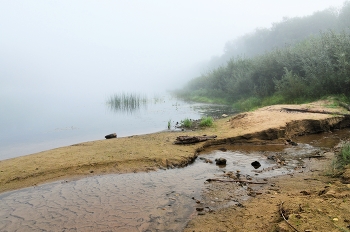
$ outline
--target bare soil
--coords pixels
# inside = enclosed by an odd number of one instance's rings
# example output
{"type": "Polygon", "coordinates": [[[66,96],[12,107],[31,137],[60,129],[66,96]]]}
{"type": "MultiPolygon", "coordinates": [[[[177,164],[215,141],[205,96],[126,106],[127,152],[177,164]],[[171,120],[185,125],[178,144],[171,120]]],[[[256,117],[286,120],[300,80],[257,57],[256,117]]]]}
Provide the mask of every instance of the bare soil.
{"type": "MultiPolygon", "coordinates": [[[[0,161],[0,192],[31,186],[54,180],[70,178],[76,178],[105,173],[123,173],[128,172],[151,171],[160,168],[169,168],[185,166],[194,160],[199,152],[212,145],[240,143],[281,143],[288,139],[305,134],[314,133],[347,127],[350,125],[349,118],[335,114],[307,113],[291,113],[280,109],[285,108],[321,110],[347,113],[339,108],[330,108],[331,103],[326,101],[319,101],[310,104],[300,105],[278,105],[266,107],[250,112],[242,113],[233,117],[216,120],[213,127],[186,131],[168,131],[145,135],[137,135],[128,137],[82,143],[7,160],[0,161]],[[217,139],[190,145],[176,145],[172,143],[181,135],[197,136],[202,135],[216,135],[217,139]]],[[[270,180],[268,185],[262,187],[258,195],[250,200],[243,203],[241,207],[229,207],[200,216],[194,217],[184,231],[296,231],[284,220],[283,216],[299,231],[350,231],[350,172],[347,168],[341,178],[333,178],[325,174],[334,157],[334,153],[329,153],[326,159],[311,161],[312,171],[306,172],[297,172],[293,175],[284,176],[270,180]]],[[[220,188],[222,192],[230,188],[229,184],[216,183],[220,188]]]]}

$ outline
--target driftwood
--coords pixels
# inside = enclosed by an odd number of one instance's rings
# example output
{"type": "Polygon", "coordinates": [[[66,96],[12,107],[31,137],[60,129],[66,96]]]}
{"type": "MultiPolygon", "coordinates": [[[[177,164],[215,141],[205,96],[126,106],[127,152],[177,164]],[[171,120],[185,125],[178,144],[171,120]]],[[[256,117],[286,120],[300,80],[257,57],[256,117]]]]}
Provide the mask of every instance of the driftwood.
{"type": "Polygon", "coordinates": [[[294,231],[299,232],[294,226],[289,223],[285,216],[283,212],[284,211],[283,208],[283,203],[285,202],[281,202],[280,207],[280,213],[284,220],[290,227],[294,229],[294,231]]]}
{"type": "Polygon", "coordinates": [[[267,184],[267,182],[256,182],[241,180],[231,180],[215,179],[208,179],[205,181],[212,182],[210,181],[225,182],[236,182],[240,183],[255,184],[267,184]]]}
{"type": "Polygon", "coordinates": [[[115,133],[107,135],[104,137],[107,139],[117,138],[117,134],[115,133]]]}
{"type": "Polygon", "coordinates": [[[334,115],[339,115],[346,116],[350,117],[350,114],[347,114],[339,112],[334,112],[319,110],[302,109],[283,108],[280,109],[288,112],[294,112],[311,113],[327,114],[334,115]]]}
{"type": "Polygon", "coordinates": [[[207,136],[205,135],[203,136],[178,136],[175,141],[174,144],[191,144],[200,142],[205,141],[209,139],[214,139],[218,136],[215,135],[211,136],[207,136]]]}

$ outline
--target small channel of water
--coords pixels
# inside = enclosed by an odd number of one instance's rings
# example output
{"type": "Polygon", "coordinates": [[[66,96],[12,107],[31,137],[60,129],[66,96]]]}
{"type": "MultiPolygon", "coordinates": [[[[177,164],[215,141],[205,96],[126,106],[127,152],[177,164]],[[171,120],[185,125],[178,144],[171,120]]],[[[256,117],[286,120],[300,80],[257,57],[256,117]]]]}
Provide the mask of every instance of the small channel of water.
{"type": "MultiPolygon", "coordinates": [[[[191,198],[200,199],[202,188],[206,179],[213,178],[218,174],[222,174],[224,170],[239,170],[244,174],[254,175],[253,168],[250,163],[259,159],[263,168],[274,166],[273,162],[260,155],[246,155],[241,153],[216,151],[204,157],[213,160],[222,156],[228,160],[226,167],[220,167],[213,164],[206,163],[199,159],[193,164],[185,168],[179,169],[161,170],[156,172],[112,175],[95,176],[74,181],[58,182],[6,193],[1,195],[0,230],[5,231],[146,231],[150,228],[150,231],[178,231],[182,229],[195,211],[195,201],[191,198]]],[[[281,174],[285,171],[278,170],[274,173],[270,172],[262,173],[261,177],[281,174]]]]}
{"type": "MultiPolygon", "coordinates": [[[[261,152],[269,150],[268,146],[245,152],[213,150],[200,157],[212,160],[222,157],[227,159],[227,165],[221,167],[211,163],[207,163],[200,158],[186,168],[165,170],[146,173],[119,174],[95,176],[73,181],[62,181],[0,194],[0,231],[181,231],[193,215],[196,215],[196,200],[202,200],[202,192],[209,184],[205,181],[210,178],[217,178],[225,172],[239,170],[242,176],[252,176],[253,181],[260,181],[274,176],[292,173],[295,166],[299,164],[290,160],[286,166],[274,169],[275,162],[261,152]],[[262,166],[255,170],[251,165],[252,161],[259,161],[262,166]]],[[[301,144],[296,147],[284,147],[271,149],[286,154],[298,154],[313,153],[320,149],[307,144],[301,144]]],[[[237,196],[225,205],[237,205],[237,196]]],[[[232,185],[232,194],[235,194],[234,185],[232,185]]],[[[319,135],[319,140],[325,136],[319,135]]],[[[246,195],[240,199],[247,199],[246,195]]],[[[349,136],[349,130],[345,133],[349,136]]]]}

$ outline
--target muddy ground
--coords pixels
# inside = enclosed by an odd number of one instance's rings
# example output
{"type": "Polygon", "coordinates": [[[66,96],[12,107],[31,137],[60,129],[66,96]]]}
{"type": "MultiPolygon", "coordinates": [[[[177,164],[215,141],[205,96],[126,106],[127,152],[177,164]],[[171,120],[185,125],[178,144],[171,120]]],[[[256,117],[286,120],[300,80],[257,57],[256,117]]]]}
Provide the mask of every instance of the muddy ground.
{"type": "MultiPolygon", "coordinates": [[[[86,142],[17,158],[0,161],[0,192],[31,186],[54,180],[70,178],[77,178],[104,173],[119,173],[145,171],[150,171],[162,168],[169,168],[185,166],[196,158],[200,152],[214,145],[242,143],[249,144],[263,144],[270,143],[283,144],[286,139],[293,139],[304,134],[315,133],[348,127],[350,123],[350,118],[335,114],[313,113],[303,113],[283,110],[283,108],[306,109],[347,113],[330,102],[320,101],[304,105],[280,105],[265,107],[252,112],[242,113],[233,117],[216,120],[214,127],[192,131],[169,131],[146,135],[137,135],[123,138],[86,142]],[[217,139],[192,145],[177,145],[173,144],[177,136],[184,135],[205,135],[216,135],[217,139]]],[[[331,163],[335,153],[330,150],[323,159],[311,159],[309,171],[297,170],[295,174],[272,179],[258,189],[252,189],[253,198],[236,206],[215,210],[193,218],[187,227],[185,231],[341,231],[349,231],[350,222],[350,181],[349,168],[340,178],[333,178],[327,174],[327,168],[331,163]],[[287,218],[292,227],[284,220],[283,215],[287,218]]],[[[231,183],[219,183],[210,183],[216,185],[218,190],[211,195],[220,195],[231,188],[231,183]]]]}
{"type": "Polygon", "coordinates": [[[310,158],[302,159],[293,172],[283,176],[262,179],[253,176],[248,178],[242,176],[238,179],[236,173],[226,173],[216,179],[227,181],[225,182],[212,181],[208,183],[198,207],[201,211],[189,222],[185,231],[283,231],[350,231],[350,184],[342,179],[332,177],[330,168],[336,152],[341,148],[336,147],[332,149],[326,149],[315,155],[309,154],[310,158]],[[244,197],[248,192],[249,199],[244,201],[236,194],[231,194],[239,189],[244,197]],[[230,182],[237,179],[243,182],[230,182]],[[233,201],[235,205],[227,207],[233,201]]]}

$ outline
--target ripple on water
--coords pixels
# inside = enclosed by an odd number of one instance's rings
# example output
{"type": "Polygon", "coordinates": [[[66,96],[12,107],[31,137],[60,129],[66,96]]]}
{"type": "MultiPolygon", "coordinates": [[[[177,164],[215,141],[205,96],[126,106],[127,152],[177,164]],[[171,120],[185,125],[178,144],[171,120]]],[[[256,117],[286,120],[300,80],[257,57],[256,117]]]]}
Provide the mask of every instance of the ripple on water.
{"type": "MultiPolygon", "coordinates": [[[[1,202],[0,223],[0,231],[141,231],[177,231],[182,230],[195,210],[195,202],[193,198],[200,199],[205,180],[209,178],[213,178],[224,171],[240,171],[242,175],[255,175],[254,169],[250,163],[258,160],[262,165],[258,170],[266,169],[276,164],[259,153],[247,154],[229,151],[212,151],[206,158],[213,160],[220,157],[227,158],[227,166],[221,167],[198,160],[186,168],[165,170],[146,173],[118,174],[88,177],[81,180],[57,182],[10,192],[0,195],[1,202]]],[[[263,178],[289,173],[288,167],[259,173],[259,178],[263,178]]]]}

